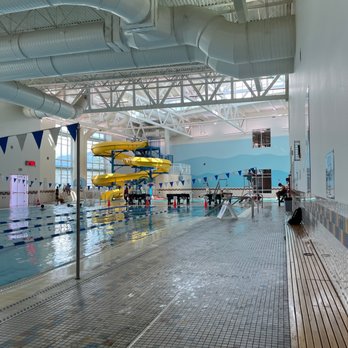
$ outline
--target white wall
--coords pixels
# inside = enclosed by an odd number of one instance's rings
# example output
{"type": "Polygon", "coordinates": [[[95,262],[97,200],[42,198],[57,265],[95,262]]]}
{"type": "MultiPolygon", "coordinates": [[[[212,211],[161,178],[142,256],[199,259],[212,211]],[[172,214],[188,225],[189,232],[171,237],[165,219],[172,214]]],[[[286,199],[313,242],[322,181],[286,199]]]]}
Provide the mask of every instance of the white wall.
{"type": "MultiPolygon", "coordinates": [[[[297,50],[296,54],[295,73],[290,76],[290,145],[296,140],[300,140],[303,153],[305,146],[305,100],[307,86],[309,86],[310,101],[311,143],[312,194],[326,198],[325,155],[334,148],[335,162],[336,200],[348,204],[348,188],[347,182],[348,163],[347,159],[348,139],[347,133],[348,127],[347,107],[348,95],[348,47],[347,42],[348,22],[345,17],[348,12],[348,2],[343,0],[331,0],[329,6],[326,0],[307,0],[305,1],[297,1],[296,10],[297,50]]],[[[298,177],[298,189],[306,192],[305,155],[295,169],[294,177],[298,177]]]]}
{"type": "Polygon", "coordinates": [[[30,190],[47,190],[50,182],[54,183],[55,179],[55,155],[54,144],[48,132],[44,132],[40,152],[38,149],[36,143],[32,134],[28,134],[24,146],[23,150],[21,150],[16,136],[10,136],[48,128],[55,126],[50,123],[34,119],[29,119],[23,115],[20,107],[5,103],[0,103],[0,137],[9,136],[6,153],[4,154],[0,149],[0,192],[9,192],[9,181],[6,181],[6,176],[14,174],[28,175],[30,181],[35,181],[30,190]],[[36,167],[25,166],[25,160],[32,160],[36,162],[36,167]],[[43,183],[40,188],[39,182],[43,183]]]}
{"type": "Polygon", "coordinates": [[[171,144],[184,144],[201,143],[234,140],[249,138],[251,143],[251,138],[252,130],[266,128],[271,128],[271,137],[288,135],[288,122],[286,117],[278,117],[274,118],[270,117],[265,117],[263,118],[246,120],[244,126],[245,133],[242,133],[237,129],[232,126],[222,122],[216,124],[207,124],[200,126],[193,126],[192,131],[193,138],[174,134],[173,133],[170,140],[171,144]]]}

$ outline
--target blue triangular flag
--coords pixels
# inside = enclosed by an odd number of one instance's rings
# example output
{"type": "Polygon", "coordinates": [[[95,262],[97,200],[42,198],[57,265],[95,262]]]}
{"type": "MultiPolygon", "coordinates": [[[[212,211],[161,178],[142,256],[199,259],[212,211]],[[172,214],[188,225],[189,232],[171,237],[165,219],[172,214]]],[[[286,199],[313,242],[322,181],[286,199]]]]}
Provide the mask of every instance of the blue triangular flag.
{"type": "Polygon", "coordinates": [[[90,185],[87,186],[88,190],[90,190],[90,185]]]}
{"type": "Polygon", "coordinates": [[[163,183],[159,183],[160,188],[162,188],[163,183]]]}
{"type": "Polygon", "coordinates": [[[36,131],[32,132],[33,135],[35,140],[38,147],[38,149],[40,149],[43,135],[43,130],[39,130],[41,131],[36,131]]]}
{"type": "Polygon", "coordinates": [[[34,181],[32,181],[31,180],[30,185],[32,185],[34,181]]]}
{"type": "Polygon", "coordinates": [[[52,185],[52,183],[49,183],[49,189],[52,185]]]}
{"type": "Polygon", "coordinates": [[[8,137],[3,137],[1,138],[0,139],[0,145],[4,154],[5,154],[8,140],[8,137]]]}
{"type": "Polygon", "coordinates": [[[42,184],[42,182],[39,182],[40,187],[42,184]]]}
{"type": "Polygon", "coordinates": [[[8,175],[7,177],[6,175],[6,181],[10,180],[9,179],[8,175]]]}
{"type": "Polygon", "coordinates": [[[170,182],[171,187],[172,187],[174,182],[170,182]]]}
{"type": "Polygon", "coordinates": [[[225,173],[227,177],[228,179],[230,175],[230,173],[225,173]]]}
{"type": "Polygon", "coordinates": [[[75,124],[69,125],[68,124],[67,128],[70,134],[74,141],[76,140],[77,135],[77,131],[78,123],[75,124]]]}
{"type": "Polygon", "coordinates": [[[22,183],[25,183],[25,180],[23,178],[22,183]]]}
{"type": "Polygon", "coordinates": [[[59,188],[63,185],[61,184],[57,185],[59,186],[59,188]]]}
{"type": "Polygon", "coordinates": [[[238,170],[238,173],[241,177],[242,171],[241,170],[238,170]]]}
{"type": "Polygon", "coordinates": [[[181,182],[183,186],[185,182],[185,181],[186,180],[182,180],[181,182]]]}
{"type": "Polygon", "coordinates": [[[14,178],[14,182],[16,182],[16,180],[18,179],[14,178]]]}
{"type": "Polygon", "coordinates": [[[203,177],[204,182],[207,182],[207,177],[203,177]]]}
{"type": "Polygon", "coordinates": [[[192,183],[194,184],[196,180],[197,179],[192,179],[192,183]]]}
{"type": "Polygon", "coordinates": [[[217,181],[219,176],[219,175],[216,175],[214,176],[217,181]]]}

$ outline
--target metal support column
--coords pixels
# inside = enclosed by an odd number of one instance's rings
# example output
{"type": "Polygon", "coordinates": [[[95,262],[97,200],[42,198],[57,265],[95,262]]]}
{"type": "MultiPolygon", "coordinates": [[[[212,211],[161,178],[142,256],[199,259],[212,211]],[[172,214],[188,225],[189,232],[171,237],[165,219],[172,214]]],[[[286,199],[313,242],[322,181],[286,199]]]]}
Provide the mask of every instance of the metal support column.
{"type": "Polygon", "coordinates": [[[76,191],[77,189],[76,195],[77,199],[76,204],[76,280],[80,279],[80,183],[80,129],[80,124],[77,124],[76,137],[76,157],[77,161],[76,180],[76,191]]]}

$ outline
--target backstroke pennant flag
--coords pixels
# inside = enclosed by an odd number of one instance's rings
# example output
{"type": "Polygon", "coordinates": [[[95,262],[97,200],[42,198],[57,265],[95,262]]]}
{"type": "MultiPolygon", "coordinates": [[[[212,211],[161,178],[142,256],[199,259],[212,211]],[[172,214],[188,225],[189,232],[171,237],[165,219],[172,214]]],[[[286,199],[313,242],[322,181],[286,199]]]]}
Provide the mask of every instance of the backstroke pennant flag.
{"type": "Polygon", "coordinates": [[[61,130],[61,127],[56,127],[58,128],[53,128],[49,129],[51,135],[55,145],[57,145],[57,142],[60,130],[61,130]]]}
{"type": "Polygon", "coordinates": [[[228,179],[230,177],[230,173],[225,173],[228,179]]]}
{"type": "Polygon", "coordinates": [[[40,149],[43,135],[43,130],[39,130],[41,131],[36,131],[32,132],[33,135],[35,140],[38,147],[38,149],[40,149]]]}
{"type": "Polygon", "coordinates": [[[215,175],[214,178],[215,176],[215,180],[218,180],[219,175],[215,175]]]}
{"type": "Polygon", "coordinates": [[[5,154],[8,140],[8,137],[3,137],[1,138],[0,139],[0,145],[4,154],[5,154]]]}
{"type": "Polygon", "coordinates": [[[23,149],[27,135],[27,133],[23,134],[20,134],[16,136],[21,150],[23,150],[23,149]]]}
{"type": "Polygon", "coordinates": [[[242,171],[241,170],[238,170],[238,173],[241,177],[242,171]]]}
{"type": "Polygon", "coordinates": [[[74,141],[76,141],[77,133],[77,131],[78,123],[75,124],[69,125],[68,124],[67,128],[70,134],[74,141]]]}

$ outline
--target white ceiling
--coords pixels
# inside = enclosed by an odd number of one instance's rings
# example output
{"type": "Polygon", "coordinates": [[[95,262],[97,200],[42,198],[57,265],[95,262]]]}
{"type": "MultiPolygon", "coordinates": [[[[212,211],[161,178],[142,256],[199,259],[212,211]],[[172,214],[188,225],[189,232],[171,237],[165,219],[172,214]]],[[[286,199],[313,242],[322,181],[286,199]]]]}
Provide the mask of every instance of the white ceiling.
{"type": "MultiPolygon", "coordinates": [[[[132,99],[144,99],[144,104],[151,93],[165,93],[166,81],[176,81],[193,78],[204,80],[207,74],[211,74],[211,69],[201,64],[193,64],[120,71],[109,71],[100,73],[73,75],[67,77],[34,79],[22,81],[29,86],[34,86],[65,100],[71,102],[84,92],[88,91],[90,102],[90,110],[78,118],[83,125],[130,137],[163,137],[163,130],[168,129],[174,134],[193,136],[195,127],[213,127],[223,124],[233,127],[238,134],[249,132],[247,120],[259,119],[262,124],[272,123],[275,118],[282,118],[287,125],[288,106],[286,99],[287,78],[282,75],[270,89],[273,100],[258,99],[268,87],[273,78],[272,76],[265,85],[262,79],[249,80],[245,83],[234,81],[234,90],[228,92],[234,94],[240,87],[245,96],[238,100],[234,100],[230,103],[218,94],[226,93],[226,86],[223,92],[218,88],[214,93],[215,105],[206,104],[200,105],[197,94],[205,84],[197,85],[193,82],[184,93],[185,101],[196,101],[196,105],[178,106],[174,108],[166,107],[132,111],[132,99]],[[113,95],[119,96],[123,85],[139,86],[155,79],[159,88],[147,92],[145,87],[137,89],[136,96],[128,91],[122,94],[122,105],[129,105],[123,109],[111,108],[108,98],[112,98],[110,91],[118,89],[113,95]],[[279,84],[285,88],[280,99],[275,98],[279,84]],[[250,88],[245,93],[246,85],[250,88]]],[[[54,28],[75,24],[105,21],[105,13],[88,7],[61,6],[0,16],[0,36],[7,36],[15,33],[54,28]]],[[[204,7],[223,15],[229,21],[235,22],[252,21],[285,16],[293,13],[293,0],[236,0],[232,1],[222,0],[158,0],[159,5],[171,7],[189,5],[204,7]]],[[[177,88],[173,88],[166,98],[172,101],[183,99],[177,88]]],[[[214,90],[218,76],[216,73],[213,80],[209,80],[208,86],[214,90]]]]}

